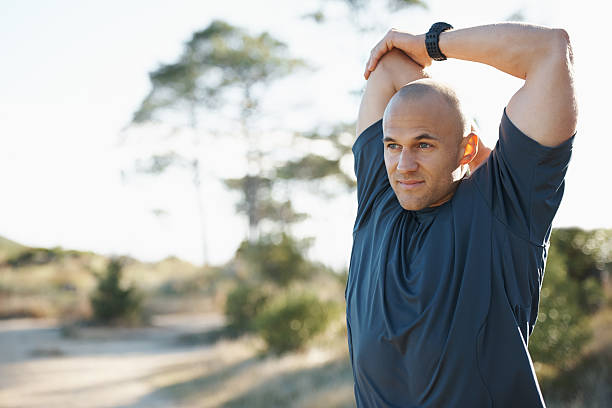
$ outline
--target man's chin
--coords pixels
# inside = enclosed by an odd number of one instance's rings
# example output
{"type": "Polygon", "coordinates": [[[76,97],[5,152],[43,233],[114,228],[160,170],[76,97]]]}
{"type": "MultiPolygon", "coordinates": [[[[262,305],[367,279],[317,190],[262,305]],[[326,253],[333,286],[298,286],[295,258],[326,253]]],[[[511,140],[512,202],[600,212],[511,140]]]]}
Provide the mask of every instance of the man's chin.
{"type": "Polygon", "coordinates": [[[403,210],[416,211],[426,208],[425,206],[406,206],[402,205],[403,210]]]}
{"type": "Polygon", "coordinates": [[[408,202],[400,200],[398,200],[402,208],[406,210],[415,211],[423,209],[427,207],[427,205],[422,203],[408,202]]]}

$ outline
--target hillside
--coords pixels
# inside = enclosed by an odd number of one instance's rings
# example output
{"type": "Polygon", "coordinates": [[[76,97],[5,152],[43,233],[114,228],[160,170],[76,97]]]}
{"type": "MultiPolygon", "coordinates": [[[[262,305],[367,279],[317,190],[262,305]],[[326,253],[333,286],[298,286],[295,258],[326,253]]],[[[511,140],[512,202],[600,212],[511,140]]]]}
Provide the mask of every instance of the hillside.
{"type": "MultiPolygon", "coordinates": [[[[60,247],[50,248],[30,247],[0,236],[0,318],[23,317],[60,317],[66,319],[88,318],[91,314],[88,296],[97,284],[97,276],[103,272],[109,263],[109,257],[92,252],[64,249],[60,247]]],[[[214,288],[219,285],[212,285],[217,268],[200,268],[178,258],[170,256],[158,262],[144,262],[128,257],[122,257],[125,265],[123,276],[123,285],[133,285],[146,294],[145,304],[151,313],[167,311],[174,312],[194,307],[201,311],[220,307],[214,288]]]]}
{"type": "Polygon", "coordinates": [[[10,257],[26,248],[28,248],[16,242],[2,236],[0,236],[0,263],[9,257],[10,257]]]}

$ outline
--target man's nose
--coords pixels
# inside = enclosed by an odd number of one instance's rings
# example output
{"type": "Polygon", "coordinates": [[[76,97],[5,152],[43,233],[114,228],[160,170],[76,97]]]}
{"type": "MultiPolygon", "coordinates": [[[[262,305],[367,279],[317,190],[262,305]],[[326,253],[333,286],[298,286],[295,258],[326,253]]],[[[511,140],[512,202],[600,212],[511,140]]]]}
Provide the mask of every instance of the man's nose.
{"type": "Polygon", "coordinates": [[[416,161],[414,155],[407,151],[407,149],[402,149],[399,159],[397,167],[397,171],[402,172],[407,172],[416,171],[418,166],[416,161]]]}

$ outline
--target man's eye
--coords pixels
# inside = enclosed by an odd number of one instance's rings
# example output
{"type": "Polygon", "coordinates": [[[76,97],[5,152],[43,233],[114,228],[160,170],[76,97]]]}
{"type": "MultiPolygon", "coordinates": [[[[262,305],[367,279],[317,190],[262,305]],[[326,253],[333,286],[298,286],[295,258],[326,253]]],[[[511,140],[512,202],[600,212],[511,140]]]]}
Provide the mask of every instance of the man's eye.
{"type": "Polygon", "coordinates": [[[418,147],[421,149],[426,149],[431,147],[431,145],[427,143],[423,142],[422,142],[418,144],[418,147]]]}
{"type": "Polygon", "coordinates": [[[393,143],[391,143],[387,145],[388,148],[392,150],[401,150],[402,148],[399,144],[393,143]]]}

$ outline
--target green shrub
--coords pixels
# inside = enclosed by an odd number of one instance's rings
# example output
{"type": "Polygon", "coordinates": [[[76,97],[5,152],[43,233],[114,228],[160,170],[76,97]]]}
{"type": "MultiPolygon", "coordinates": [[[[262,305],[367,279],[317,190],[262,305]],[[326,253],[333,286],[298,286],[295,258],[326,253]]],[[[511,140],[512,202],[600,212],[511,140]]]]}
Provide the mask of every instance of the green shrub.
{"type": "Polygon", "coordinates": [[[6,262],[9,266],[16,268],[31,265],[41,265],[49,263],[55,260],[61,259],[64,255],[64,251],[59,247],[52,248],[26,248],[7,259],[6,262]]]}
{"type": "Polygon", "coordinates": [[[605,277],[612,268],[612,230],[597,229],[593,230],[584,230],[577,228],[561,228],[553,230],[551,237],[551,246],[564,255],[564,259],[567,269],[567,277],[580,283],[583,288],[577,294],[581,306],[589,313],[593,313],[603,306],[605,298],[602,288],[605,277]]]}
{"type": "Polygon", "coordinates": [[[225,314],[227,322],[227,328],[231,333],[237,334],[255,331],[255,321],[256,317],[261,311],[269,297],[269,295],[261,286],[257,286],[241,283],[228,293],[225,305],[225,314]]]}
{"type": "Polygon", "coordinates": [[[334,302],[322,302],[313,294],[301,294],[293,295],[289,293],[279,296],[268,304],[261,314],[257,315],[256,324],[257,330],[267,344],[268,350],[281,354],[286,352],[303,348],[307,342],[323,331],[327,326],[339,308],[334,302]]]}
{"type": "Polygon", "coordinates": [[[286,234],[282,234],[278,236],[272,235],[265,236],[254,242],[244,241],[238,249],[236,254],[238,259],[242,260],[249,271],[250,277],[264,281],[271,282],[279,286],[284,287],[288,286],[293,281],[307,278],[312,268],[309,262],[305,259],[303,255],[305,247],[309,245],[309,241],[305,240],[301,243],[297,241],[292,237],[286,234]]]}
{"type": "Polygon", "coordinates": [[[568,271],[566,256],[555,247],[551,246],[547,262],[541,293],[537,323],[529,340],[529,350],[534,361],[545,363],[561,368],[565,367],[578,357],[583,347],[592,336],[591,330],[588,323],[588,311],[582,303],[580,294],[590,290],[597,290],[586,284],[588,280],[579,281],[570,277],[568,271]]]}
{"type": "Polygon", "coordinates": [[[134,287],[122,288],[121,281],[123,264],[120,258],[113,258],[109,262],[105,273],[97,276],[98,281],[96,290],[93,293],[90,298],[95,320],[104,323],[116,323],[139,324],[145,322],[147,319],[144,314],[142,308],[143,295],[134,287]]]}

